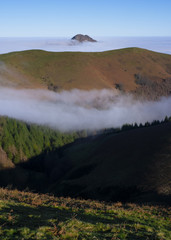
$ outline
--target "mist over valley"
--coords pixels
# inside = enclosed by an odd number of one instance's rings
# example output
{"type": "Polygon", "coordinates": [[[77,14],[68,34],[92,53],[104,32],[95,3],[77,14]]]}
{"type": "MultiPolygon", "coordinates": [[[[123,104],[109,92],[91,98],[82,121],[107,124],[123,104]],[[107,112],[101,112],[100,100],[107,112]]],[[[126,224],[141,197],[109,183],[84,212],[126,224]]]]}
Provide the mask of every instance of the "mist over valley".
{"type": "Polygon", "coordinates": [[[70,91],[62,91],[59,93],[47,90],[12,89],[8,88],[0,88],[0,115],[24,121],[25,122],[48,126],[62,132],[86,130],[102,130],[108,128],[119,128],[126,124],[142,123],[143,124],[147,122],[151,123],[155,120],[161,121],[167,116],[171,116],[171,111],[170,107],[171,101],[171,97],[164,97],[156,101],[143,101],[137,100],[132,94],[122,94],[117,90],[92,90],[88,91],[75,89],[70,91]]]}

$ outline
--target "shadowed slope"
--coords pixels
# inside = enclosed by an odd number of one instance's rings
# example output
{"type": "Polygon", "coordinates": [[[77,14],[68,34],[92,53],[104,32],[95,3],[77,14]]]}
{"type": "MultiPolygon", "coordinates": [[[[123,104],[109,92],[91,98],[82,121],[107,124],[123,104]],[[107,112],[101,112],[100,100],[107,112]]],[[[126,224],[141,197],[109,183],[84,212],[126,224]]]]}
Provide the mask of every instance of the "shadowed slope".
{"type": "Polygon", "coordinates": [[[171,168],[171,123],[169,122],[154,126],[138,128],[121,132],[99,135],[78,140],[73,143],[49,152],[45,152],[32,158],[25,162],[17,165],[15,169],[1,171],[1,184],[12,184],[20,189],[26,188],[28,186],[32,189],[45,192],[52,192],[57,195],[98,199],[110,201],[131,201],[142,202],[150,201],[154,202],[159,201],[169,202],[171,191],[171,178],[170,174],[171,168]],[[39,186],[42,181],[44,185],[39,186]],[[9,179],[7,183],[7,175],[9,179]]]}
{"type": "Polygon", "coordinates": [[[157,53],[143,49],[135,48],[127,48],[118,50],[96,53],[66,52],[58,53],[35,50],[5,54],[0,56],[0,81],[1,85],[16,85],[20,87],[29,87],[34,88],[38,87],[51,89],[56,91],[64,89],[69,90],[74,88],[91,90],[89,89],[116,88],[122,91],[131,91],[141,96],[155,99],[159,96],[170,94],[171,88],[171,55],[157,53]]]}
{"type": "Polygon", "coordinates": [[[52,192],[58,195],[100,199],[114,201],[164,201],[168,201],[171,194],[171,126],[171,122],[165,122],[161,124],[149,126],[148,124],[142,127],[131,129],[124,127],[122,131],[113,130],[109,131],[104,134],[92,136],[85,138],[77,138],[85,135],[85,132],[79,133],[61,134],[52,130],[34,125],[30,125],[15,120],[3,118],[1,122],[0,155],[0,180],[1,186],[6,186],[10,184],[21,189],[28,187],[37,191],[52,192]]]}
{"type": "Polygon", "coordinates": [[[157,201],[162,196],[167,196],[171,195],[171,178],[170,174],[171,170],[171,123],[167,123],[161,125],[131,130],[116,134],[107,135],[103,135],[87,141],[83,140],[82,142],[71,145],[71,147],[65,148],[62,153],[62,160],[67,160],[73,166],[53,188],[56,193],[75,196],[82,196],[88,198],[94,198],[106,200],[112,200],[116,201],[121,200],[131,201],[133,200],[140,201],[144,199],[157,201]]]}

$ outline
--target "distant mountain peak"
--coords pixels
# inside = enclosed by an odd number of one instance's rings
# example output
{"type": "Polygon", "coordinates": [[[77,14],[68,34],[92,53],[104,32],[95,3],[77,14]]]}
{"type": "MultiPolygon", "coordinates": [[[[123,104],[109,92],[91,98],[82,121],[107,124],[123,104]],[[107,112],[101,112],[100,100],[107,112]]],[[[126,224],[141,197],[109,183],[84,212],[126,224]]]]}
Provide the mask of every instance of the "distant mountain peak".
{"type": "Polygon", "coordinates": [[[98,42],[92,38],[91,37],[87,35],[78,34],[76,35],[73,37],[72,36],[72,40],[76,40],[80,42],[88,41],[91,42],[98,42]]]}

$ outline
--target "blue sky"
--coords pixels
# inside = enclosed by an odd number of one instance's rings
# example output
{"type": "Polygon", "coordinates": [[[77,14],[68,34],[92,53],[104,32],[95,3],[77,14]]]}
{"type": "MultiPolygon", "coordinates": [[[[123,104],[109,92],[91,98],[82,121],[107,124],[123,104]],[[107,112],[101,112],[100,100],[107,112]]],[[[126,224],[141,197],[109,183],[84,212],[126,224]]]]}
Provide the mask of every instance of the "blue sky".
{"type": "Polygon", "coordinates": [[[64,37],[62,36],[71,37],[78,33],[87,34],[91,36],[171,36],[171,0],[0,0],[0,37],[64,37]]]}

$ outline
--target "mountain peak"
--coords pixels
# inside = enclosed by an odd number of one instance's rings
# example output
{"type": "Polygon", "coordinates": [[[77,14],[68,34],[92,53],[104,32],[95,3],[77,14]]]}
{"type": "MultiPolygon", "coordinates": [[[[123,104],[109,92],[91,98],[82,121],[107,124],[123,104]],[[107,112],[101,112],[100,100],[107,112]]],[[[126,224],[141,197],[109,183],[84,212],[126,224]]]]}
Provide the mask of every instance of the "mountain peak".
{"type": "Polygon", "coordinates": [[[78,34],[76,35],[73,37],[72,36],[72,40],[76,40],[80,42],[88,41],[91,42],[98,42],[92,38],[91,37],[87,35],[78,34]]]}

